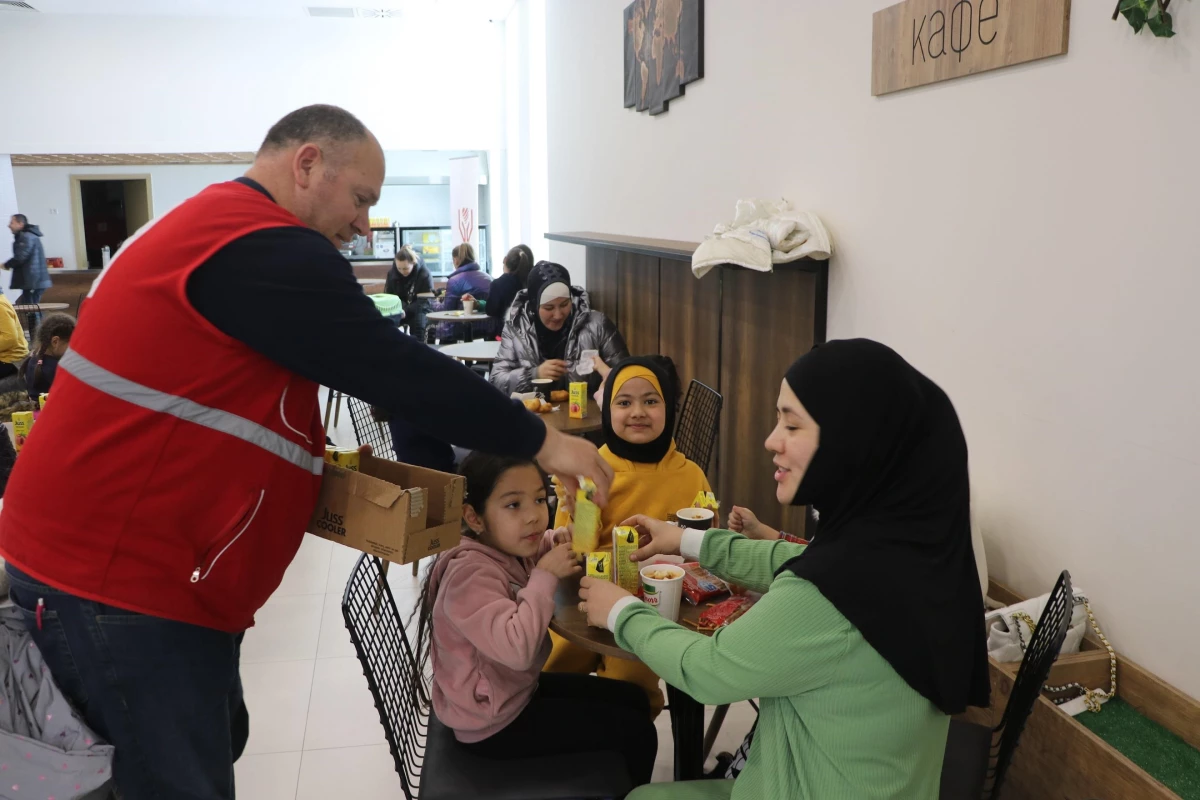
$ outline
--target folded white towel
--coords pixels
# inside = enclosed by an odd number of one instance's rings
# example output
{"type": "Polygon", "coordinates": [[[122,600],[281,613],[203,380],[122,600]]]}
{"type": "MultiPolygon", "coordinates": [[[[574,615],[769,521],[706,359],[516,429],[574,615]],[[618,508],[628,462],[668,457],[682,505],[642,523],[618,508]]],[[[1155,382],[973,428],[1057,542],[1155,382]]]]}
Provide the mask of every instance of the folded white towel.
{"type": "Polygon", "coordinates": [[[713,268],[722,264],[732,264],[764,272],[771,272],[774,264],[786,263],[804,258],[828,260],[832,253],[831,236],[817,215],[811,212],[795,210],[789,201],[740,200],[737,204],[734,220],[728,224],[720,224],[698,247],[693,255],[693,273],[700,278],[713,268]]]}

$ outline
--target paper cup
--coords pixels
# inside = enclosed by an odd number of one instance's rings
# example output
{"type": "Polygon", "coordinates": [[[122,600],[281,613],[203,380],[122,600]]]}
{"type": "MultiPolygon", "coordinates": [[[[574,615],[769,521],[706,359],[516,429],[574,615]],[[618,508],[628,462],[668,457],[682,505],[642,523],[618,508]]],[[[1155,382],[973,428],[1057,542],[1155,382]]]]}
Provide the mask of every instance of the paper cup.
{"type": "Polygon", "coordinates": [[[463,310],[465,314],[472,314],[474,311],[475,305],[474,301],[469,301],[463,300],[463,310]]]}
{"type": "Polygon", "coordinates": [[[676,511],[676,519],[681,527],[698,530],[706,531],[714,527],[715,521],[715,513],[710,509],[690,507],[676,511]]]}
{"type": "Polygon", "coordinates": [[[532,380],[534,392],[544,400],[549,400],[553,386],[554,381],[550,379],[544,379],[538,378],[532,380]]]}
{"type": "Polygon", "coordinates": [[[641,568],[639,572],[645,602],[656,608],[661,617],[674,622],[678,621],[684,573],[680,567],[662,564],[651,564],[641,568]],[[655,574],[670,574],[671,578],[648,577],[655,574]]]}

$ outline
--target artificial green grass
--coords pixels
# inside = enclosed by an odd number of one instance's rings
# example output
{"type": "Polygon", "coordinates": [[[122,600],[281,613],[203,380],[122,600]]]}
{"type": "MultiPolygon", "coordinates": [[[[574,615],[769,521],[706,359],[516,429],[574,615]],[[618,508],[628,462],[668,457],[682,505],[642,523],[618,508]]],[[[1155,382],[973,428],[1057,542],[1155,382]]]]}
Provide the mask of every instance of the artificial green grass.
{"type": "Polygon", "coordinates": [[[1099,713],[1085,712],[1074,718],[1079,722],[1185,800],[1200,800],[1200,752],[1171,732],[1138,712],[1131,706],[1118,698],[1105,704],[1099,713]]]}

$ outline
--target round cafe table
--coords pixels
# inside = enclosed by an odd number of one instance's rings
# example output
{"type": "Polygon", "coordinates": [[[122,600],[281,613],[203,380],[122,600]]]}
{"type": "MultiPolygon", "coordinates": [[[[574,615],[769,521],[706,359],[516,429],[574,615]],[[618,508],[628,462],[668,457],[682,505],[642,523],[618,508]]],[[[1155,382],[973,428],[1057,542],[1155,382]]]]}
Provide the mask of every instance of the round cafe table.
{"type": "Polygon", "coordinates": [[[602,421],[600,408],[593,399],[589,396],[587,417],[580,419],[571,418],[569,414],[569,402],[565,401],[551,404],[558,410],[539,415],[548,426],[553,426],[565,434],[579,436],[598,431],[602,429],[602,421]]]}
{"type": "Polygon", "coordinates": [[[58,302],[46,302],[46,303],[14,305],[14,309],[17,313],[26,315],[26,326],[29,334],[33,335],[37,326],[37,321],[40,314],[45,312],[64,311],[70,308],[70,304],[58,302]]]}
{"type": "MultiPolygon", "coordinates": [[[[698,780],[703,778],[705,732],[704,727],[705,707],[685,692],[667,683],[667,699],[671,716],[674,748],[674,781],[698,780]]],[[[589,626],[585,614],[578,609],[580,577],[560,580],[556,598],[555,612],[550,624],[550,630],[578,646],[601,655],[639,661],[636,656],[618,646],[612,633],[604,629],[589,626]]],[[[680,605],[680,624],[698,621],[706,606],[692,606],[685,598],[680,605]]],[[[714,603],[723,600],[723,595],[707,602],[714,603]]]]}
{"type": "Polygon", "coordinates": [[[494,362],[497,358],[500,345],[498,341],[480,340],[446,345],[439,348],[441,352],[453,358],[465,361],[484,362],[494,362]]]}
{"type": "Polygon", "coordinates": [[[475,312],[468,314],[460,310],[461,311],[442,311],[429,313],[426,318],[430,321],[456,323],[466,323],[484,321],[490,319],[486,314],[475,312]]]}

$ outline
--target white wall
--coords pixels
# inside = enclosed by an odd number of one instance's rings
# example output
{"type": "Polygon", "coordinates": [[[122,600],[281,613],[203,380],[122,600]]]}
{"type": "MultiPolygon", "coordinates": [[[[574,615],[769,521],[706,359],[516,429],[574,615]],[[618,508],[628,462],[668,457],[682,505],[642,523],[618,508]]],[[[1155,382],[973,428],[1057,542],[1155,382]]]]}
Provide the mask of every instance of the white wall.
{"type": "Polygon", "coordinates": [[[291,110],[315,102],[336,103],[354,112],[376,133],[386,149],[488,149],[501,141],[503,24],[463,22],[438,34],[400,20],[265,20],[194,18],[81,17],[7,14],[0,29],[0,66],[6,75],[20,76],[20,113],[0,114],[0,153],[235,151],[256,149],[271,124],[291,110]]]}
{"type": "Polygon", "coordinates": [[[516,0],[505,24],[505,124],[507,155],[506,229],[509,246],[524,243],[530,246],[537,261],[546,258],[547,249],[544,234],[549,230],[547,161],[546,0],[516,0]]]}
{"type": "MultiPolygon", "coordinates": [[[[10,155],[0,154],[0,223],[7,224],[13,214],[20,213],[17,197],[10,155]]],[[[6,261],[12,257],[12,237],[3,235],[0,230],[0,262],[6,261]]]]}
{"type": "MultiPolygon", "coordinates": [[[[1200,380],[1195,349],[1200,340],[1200,264],[1192,219],[1200,169],[1200,84],[1192,65],[1200,51],[1200,6],[1180,5],[1175,40],[1155,40],[1109,20],[1111,8],[1075,3],[1069,56],[875,99],[870,94],[871,17],[881,0],[819,0],[800,4],[755,0],[707,3],[706,77],[658,119],[623,109],[622,9],[627,0],[550,0],[548,19],[550,227],[697,240],[731,214],[738,197],[786,197],[823,215],[836,239],[829,318],[831,337],[868,336],[891,344],[944,387],[957,405],[971,445],[973,480],[993,574],[1026,593],[1044,593],[1063,567],[1089,592],[1099,619],[1117,648],[1195,696],[1200,696],[1200,640],[1192,634],[1200,593],[1194,573],[1200,557],[1195,498],[1200,481],[1200,380]]],[[[583,248],[554,244],[551,255],[579,268],[583,248]]]]}
{"type": "Polygon", "coordinates": [[[65,268],[83,268],[76,261],[71,205],[70,175],[97,174],[150,175],[153,206],[151,212],[158,217],[211,184],[229,180],[244,174],[247,165],[229,165],[95,166],[13,167],[18,203],[22,212],[43,231],[43,244],[47,257],[63,257],[65,268]]]}

